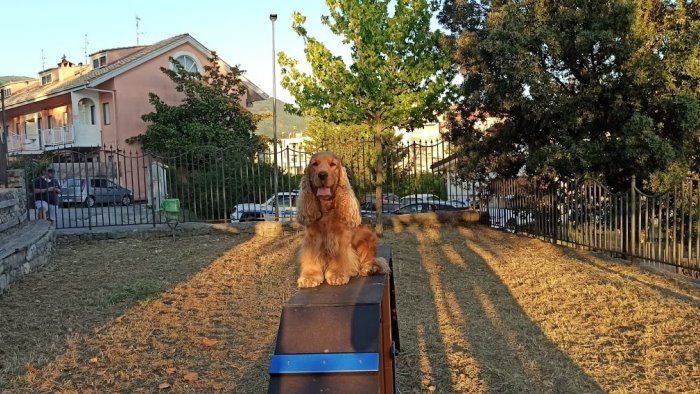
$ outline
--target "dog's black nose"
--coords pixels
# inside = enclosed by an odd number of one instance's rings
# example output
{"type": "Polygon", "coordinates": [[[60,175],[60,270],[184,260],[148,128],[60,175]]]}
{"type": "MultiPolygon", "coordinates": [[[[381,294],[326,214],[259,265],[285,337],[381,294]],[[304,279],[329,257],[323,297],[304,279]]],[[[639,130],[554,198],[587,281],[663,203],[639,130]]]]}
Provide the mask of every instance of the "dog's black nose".
{"type": "Polygon", "coordinates": [[[328,177],[328,173],[324,171],[318,173],[318,177],[321,181],[325,181],[328,177]]]}

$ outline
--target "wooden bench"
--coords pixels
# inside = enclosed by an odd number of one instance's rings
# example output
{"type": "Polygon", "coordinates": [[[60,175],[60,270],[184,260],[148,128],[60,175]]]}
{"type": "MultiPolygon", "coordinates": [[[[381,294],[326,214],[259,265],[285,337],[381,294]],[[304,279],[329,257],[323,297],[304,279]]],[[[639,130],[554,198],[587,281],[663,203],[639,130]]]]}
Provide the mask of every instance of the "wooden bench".
{"type": "MultiPolygon", "coordinates": [[[[395,356],[400,351],[393,275],[376,275],[363,278],[353,278],[347,285],[339,286],[322,285],[313,289],[302,289],[293,296],[283,309],[274,353],[269,367],[270,379],[268,393],[312,393],[316,392],[349,393],[396,393],[395,376],[396,371],[395,356]]],[[[392,264],[390,247],[381,246],[377,253],[392,264]]]]}

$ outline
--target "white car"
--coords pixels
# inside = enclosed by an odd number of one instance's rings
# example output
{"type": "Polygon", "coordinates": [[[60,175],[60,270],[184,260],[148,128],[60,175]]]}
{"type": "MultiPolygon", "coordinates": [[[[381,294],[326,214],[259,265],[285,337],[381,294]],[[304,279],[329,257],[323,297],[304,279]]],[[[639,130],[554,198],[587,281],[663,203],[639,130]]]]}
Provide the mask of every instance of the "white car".
{"type": "MultiPolygon", "coordinates": [[[[263,203],[242,203],[234,206],[230,215],[230,223],[253,221],[275,221],[275,197],[273,194],[268,200],[263,203]]],[[[299,194],[297,190],[290,192],[281,192],[277,193],[277,201],[279,204],[279,210],[280,220],[284,221],[288,221],[296,216],[296,210],[297,198],[299,194]]]]}
{"type": "Polygon", "coordinates": [[[528,226],[535,222],[529,210],[521,209],[517,209],[524,204],[519,204],[517,200],[514,196],[496,196],[490,198],[487,208],[491,227],[503,229],[512,233],[517,232],[519,228],[528,226]]]}

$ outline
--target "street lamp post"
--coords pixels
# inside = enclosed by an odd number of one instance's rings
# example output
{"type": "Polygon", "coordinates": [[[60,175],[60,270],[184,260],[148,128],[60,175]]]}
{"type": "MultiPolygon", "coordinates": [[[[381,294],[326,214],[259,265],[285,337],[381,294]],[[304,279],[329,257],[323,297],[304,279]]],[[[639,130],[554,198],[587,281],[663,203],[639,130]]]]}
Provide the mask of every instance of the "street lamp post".
{"type": "Polygon", "coordinates": [[[278,164],[278,147],[277,124],[276,97],[276,62],[275,39],[274,23],[277,19],[277,14],[270,14],[270,19],[272,26],[272,66],[273,98],[273,151],[274,157],[273,161],[274,169],[274,181],[273,185],[274,189],[275,213],[275,220],[279,222],[279,212],[278,189],[278,171],[279,173],[278,164]]]}

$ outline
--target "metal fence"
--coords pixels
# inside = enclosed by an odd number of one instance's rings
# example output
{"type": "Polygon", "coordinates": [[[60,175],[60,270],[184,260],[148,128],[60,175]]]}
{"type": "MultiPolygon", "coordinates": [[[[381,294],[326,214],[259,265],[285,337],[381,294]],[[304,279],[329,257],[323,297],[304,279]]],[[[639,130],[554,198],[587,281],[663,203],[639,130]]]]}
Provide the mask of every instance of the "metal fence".
{"type": "MultiPolygon", "coordinates": [[[[543,183],[524,177],[492,180],[488,183],[459,180],[454,172],[459,163],[449,142],[448,141],[385,142],[382,158],[385,170],[383,211],[388,213],[408,204],[418,213],[436,205],[478,209],[487,214],[492,226],[527,234],[565,245],[586,247],[629,258],[662,264],[696,277],[700,275],[700,188],[698,179],[687,179],[666,193],[651,195],[643,193],[633,180],[628,191],[616,193],[594,180],[572,180],[543,183]]],[[[59,228],[162,224],[166,219],[160,208],[164,200],[175,198],[180,201],[179,221],[227,222],[231,221],[290,220],[296,215],[296,198],[300,179],[312,153],[293,145],[278,147],[277,170],[272,166],[275,160],[272,149],[255,153],[242,150],[205,148],[169,155],[151,155],[104,147],[89,153],[58,149],[33,158],[13,157],[13,165],[25,168],[30,208],[34,208],[32,181],[48,167],[54,168],[63,192],[55,224],[59,228]],[[275,176],[278,185],[275,199],[275,176]]],[[[375,196],[373,140],[345,139],[324,142],[312,150],[328,149],[338,154],[346,166],[364,215],[373,216],[375,196]]],[[[29,209],[30,218],[36,218],[36,209],[29,209]]]]}
{"type": "MultiPolygon", "coordinates": [[[[32,182],[51,166],[63,190],[56,220],[56,228],[68,228],[156,224],[167,220],[160,209],[163,200],[175,198],[180,200],[179,221],[225,222],[232,220],[289,220],[295,216],[297,189],[304,170],[312,153],[290,145],[278,149],[278,171],[274,171],[272,150],[254,153],[233,149],[200,148],[184,153],[155,155],[106,147],[89,152],[79,152],[68,149],[59,149],[36,156],[13,156],[13,165],[26,171],[31,218],[36,218],[32,182]],[[278,182],[278,197],[274,198],[275,175],[278,182]],[[277,203],[280,217],[275,217],[277,203]]],[[[451,169],[450,145],[447,141],[396,143],[386,149],[383,157],[385,172],[383,211],[390,212],[407,203],[419,201],[447,202],[459,207],[478,206],[479,191],[474,182],[456,182],[451,169]]],[[[373,140],[345,139],[325,142],[315,149],[329,149],[340,155],[347,168],[354,189],[367,216],[374,210],[374,175],[373,140]]]]}
{"type": "Polygon", "coordinates": [[[542,183],[524,177],[515,179],[499,179],[490,183],[483,210],[489,214],[491,224],[509,231],[536,236],[552,242],[572,246],[581,246],[648,263],[668,267],[675,267],[676,271],[695,277],[700,277],[700,181],[690,177],[664,193],[652,195],[641,192],[633,177],[629,190],[614,194],[605,185],[593,180],[572,180],[542,183]]]}

